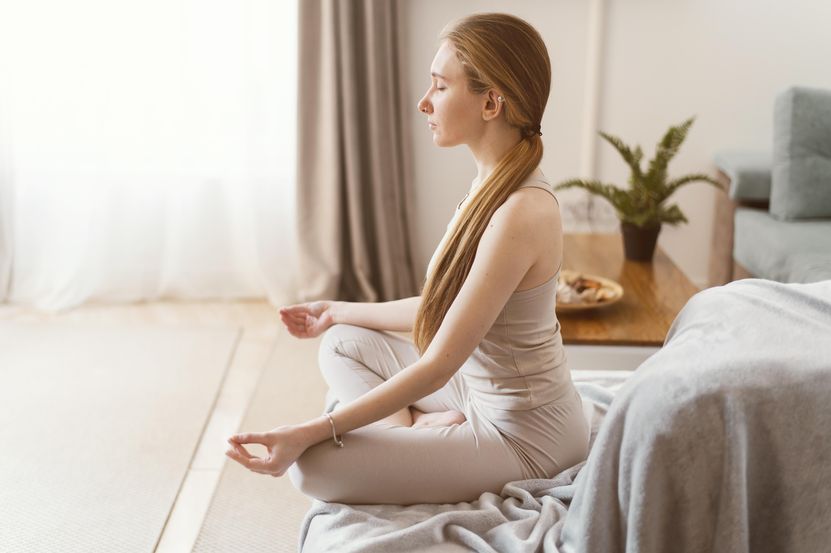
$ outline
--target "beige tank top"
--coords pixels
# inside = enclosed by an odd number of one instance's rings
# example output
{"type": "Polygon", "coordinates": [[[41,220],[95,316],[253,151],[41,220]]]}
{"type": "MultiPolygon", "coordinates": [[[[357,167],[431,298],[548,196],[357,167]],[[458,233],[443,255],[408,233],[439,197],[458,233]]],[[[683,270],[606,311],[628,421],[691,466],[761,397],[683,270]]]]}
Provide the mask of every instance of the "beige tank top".
{"type": "MultiPolygon", "coordinates": [[[[556,288],[560,272],[559,267],[554,276],[546,282],[534,288],[513,292],[489,331],[460,370],[475,400],[489,407],[508,410],[527,410],[568,397],[573,385],[567,369],[559,322],[556,317],[556,288]]],[[[466,199],[467,195],[458,206],[444,236],[428,265],[428,275],[466,199]]],[[[519,186],[545,189],[555,197],[551,184],[543,178],[532,177],[519,186]]]]}

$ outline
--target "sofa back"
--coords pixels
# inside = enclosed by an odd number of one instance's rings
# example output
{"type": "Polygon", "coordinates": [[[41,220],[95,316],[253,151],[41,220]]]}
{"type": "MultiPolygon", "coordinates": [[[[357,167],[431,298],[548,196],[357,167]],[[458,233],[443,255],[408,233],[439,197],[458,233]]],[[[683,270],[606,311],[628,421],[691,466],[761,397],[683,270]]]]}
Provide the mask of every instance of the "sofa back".
{"type": "Polygon", "coordinates": [[[831,90],[796,86],[787,89],[776,97],[774,108],[774,136],[770,206],[770,213],[775,217],[782,220],[831,217],[831,90]]]}

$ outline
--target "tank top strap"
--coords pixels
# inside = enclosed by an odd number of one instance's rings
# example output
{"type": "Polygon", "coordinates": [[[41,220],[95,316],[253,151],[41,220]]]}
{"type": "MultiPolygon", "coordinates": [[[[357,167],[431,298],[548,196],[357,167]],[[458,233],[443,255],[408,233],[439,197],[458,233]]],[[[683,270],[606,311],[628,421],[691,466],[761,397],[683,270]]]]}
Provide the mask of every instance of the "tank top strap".
{"type": "Polygon", "coordinates": [[[536,177],[519,186],[519,188],[528,188],[532,187],[542,189],[550,193],[555,200],[559,207],[559,201],[554,192],[553,187],[548,181],[547,179],[543,178],[536,177]]]}

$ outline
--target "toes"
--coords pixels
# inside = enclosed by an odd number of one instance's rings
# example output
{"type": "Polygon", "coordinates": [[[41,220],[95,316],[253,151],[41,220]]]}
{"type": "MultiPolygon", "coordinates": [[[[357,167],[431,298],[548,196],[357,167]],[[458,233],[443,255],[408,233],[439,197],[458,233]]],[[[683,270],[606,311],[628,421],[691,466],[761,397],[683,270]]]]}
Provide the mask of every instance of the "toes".
{"type": "Polygon", "coordinates": [[[425,413],[415,419],[412,425],[413,428],[438,427],[444,427],[458,424],[460,425],[467,421],[466,417],[463,413],[455,411],[448,411],[439,413],[425,413]]]}
{"type": "Polygon", "coordinates": [[[460,412],[453,412],[452,416],[449,418],[450,422],[449,423],[450,425],[457,424],[461,425],[467,420],[464,414],[460,412]]]}

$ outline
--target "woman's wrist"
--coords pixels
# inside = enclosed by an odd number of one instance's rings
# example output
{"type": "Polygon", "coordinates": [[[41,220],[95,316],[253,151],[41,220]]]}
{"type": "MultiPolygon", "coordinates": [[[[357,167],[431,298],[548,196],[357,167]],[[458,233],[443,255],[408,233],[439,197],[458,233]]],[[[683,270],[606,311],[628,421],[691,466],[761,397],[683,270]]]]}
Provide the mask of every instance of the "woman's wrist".
{"type": "Polygon", "coordinates": [[[333,301],[329,309],[330,317],[332,324],[341,324],[345,323],[344,313],[345,307],[347,302],[341,301],[333,301]]]}
{"type": "Polygon", "coordinates": [[[299,430],[310,447],[333,437],[331,426],[329,420],[325,415],[322,415],[297,426],[299,430]]]}

